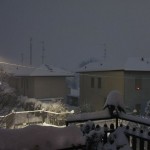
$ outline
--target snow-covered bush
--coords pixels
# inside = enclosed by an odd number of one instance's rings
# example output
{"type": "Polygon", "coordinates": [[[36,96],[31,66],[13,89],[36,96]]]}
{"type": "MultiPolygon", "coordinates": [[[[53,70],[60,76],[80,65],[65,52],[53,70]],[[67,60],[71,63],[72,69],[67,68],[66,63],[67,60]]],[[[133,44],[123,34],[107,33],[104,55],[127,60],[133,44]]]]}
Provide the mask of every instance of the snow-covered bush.
{"type": "Polygon", "coordinates": [[[0,110],[2,114],[6,113],[5,114],[10,112],[18,102],[17,99],[17,97],[14,89],[10,87],[7,83],[4,82],[0,84],[0,110]]]}
{"type": "Polygon", "coordinates": [[[80,127],[83,134],[84,135],[88,134],[89,132],[95,129],[95,124],[91,121],[90,120],[85,123],[86,124],[81,124],[81,126],[80,127]]]}
{"type": "Polygon", "coordinates": [[[18,102],[16,93],[15,89],[10,86],[9,84],[10,80],[14,79],[12,78],[14,77],[4,71],[1,67],[0,69],[0,115],[3,115],[9,113],[11,110],[12,112],[12,110],[18,102]]]}
{"type": "Polygon", "coordinates": [[[86,143],[86,149],[97,150],[99,148],[101,150],[100,148],[102,148],[103,144],[104,132],[103,128],[100,128],[102,127],[96,125],[96,127],[94,123],[95,122],[89,121],[85,122],[87,123],[81,125],[80,128],[83,134],[84,137],[85,135],[86,143]]]}
{"type": "Polygon", "coordinates": [[[44,110],[51,111],[59,113],[62,112],[66,112],[67,110],[67,109],[64,103],[63,103],[59,100],[60,101],[51,102],[47,104],[46,103],[42,105],[42,107],[44,110]]]}
{"type": "Polygon", "coordinates": [[[117,115],[118,112],[125,112],[125,108],[124,110],[125,106],[123,100],[123,98],[120,93],[119,91],[115,90],[114,90],[110,92],[107,97],[104,107],[105,110],[107,107],[110,113],[110,115],[114,116],[112,115],[117,115]]]}
{"type": "Polygon", "coordinates": [[[83,134],[84,137],[85,135],[86,143],[86,149],[93,150],[118,150],[116,149],[123,150],[131,150],[128,140],[125,134],[124,133],[125,128],[121,127],[118,127],[115,131],[110,133],[109,136],[105,129],[105,123],[104,127],[101,127],[97,124],[96,126],[93,121],[89,121],[84,124],[82,124],[80,128],[83,134]]]}
{"type": "Polygon", "coordinates": [[[118,127],[114,132],[110,134],[108,138],[108,142],[104,145],[103,150],[118,150],[116,149],[123,150],[131,150],[131,148],[130,148],[128,140],[125,134],[124,133],[124,128],[120,127],[118,127]]]}
{"type": "Polygon", "coordinates": [[[26,111],[41,110],[41,105],[43,104],[39,101],[33,98],[29,98],[25,96],[19,96],[18,99],[19,102],[16,108],[17,111],[22,110],[26,111]]]}
{"type": "Polygon", "coordinates": [[[50,111],[59,113],[62,112],[66,112],[67,110],[64,104],[60,101],[52,101],[48,103],[45,103],[38,100],[34,98],[29,98],[24,96],[20,96],[19,98],[18,96],[18,101],[19,101],[21,102],[17,105],[16,110],[17,111],[22,110],[26,111],[41,110],[50,111]]]}
{"type": "Polygon", "coordinates": [[[145,115],[146,117],[150,117],[150,99],[147,103],[146,107],[145,108],[145,115]]]}

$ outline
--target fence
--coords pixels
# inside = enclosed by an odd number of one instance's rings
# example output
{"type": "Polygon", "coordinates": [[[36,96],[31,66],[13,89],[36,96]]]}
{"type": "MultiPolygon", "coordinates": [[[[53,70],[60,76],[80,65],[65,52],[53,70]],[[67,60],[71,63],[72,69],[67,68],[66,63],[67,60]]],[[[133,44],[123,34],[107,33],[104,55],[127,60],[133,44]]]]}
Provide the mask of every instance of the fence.
{"type": "MultiPolygon", "coordinates": [[[[107,142],[109,133],[114,131],[114,130],[120,126],[125,129],[124,132],[128,139],[130,147],[134,150],[150,150],[150,117],[149,119],[140,117],[139,116],[135,116],[124,114],[119,114],[115,116],[107,115],[109,116],[100,115],[101,113],[100,114],[99,112],[99,117],[93,117],[91,119],[90,115],[83,114],[83,118],[81,113],[80,116],[81,117],[74,115],[69,117],[69,118],[66,122],[66,124],[67,126],[72,123],[83,123],[89,121],[87,120],[91,120],[97,123],[102,125],[102,121],[104,126],[108,126],[107,127],[106,135],[103,137],[105,138],[104,141],[107,142]],[[110,119],[111,123],[108,123],[110,119]],[[86,116],[88,117],[85,117],[86,116]]],[[[96,113],[95,114],[95,116],[97,116],[96,113]]],[[[94,114],[92,115],[93,116],[94,116],[94,114]]]]}
{"type": "MultiPolygon", "coordinates": [[[[73,113],[64,112],[66,113],[58,113],[41,110],[40,110],[35,111],[14,112],[13,112],[5,116],[0,116],[0,127],[3,128],[18,128],[26,126],[32,124],[41,124],[45,123],[60,126],[64,125],[68,125],[71,123],[78,123],[85,122],[89,120],[92,120],[97,122],[98,123],[106,125],[106,123],[109,128],[108,127],[107,133],[111,132],[115,129],[115,125],[116,127],[121,126],[125,129],[125,133],[133,150],[149,150],[150,148],[150,119],[143,118],[136,116],[128,115],[124,114],[120,114],[116,116],[111,116],[102,114],[100,113],[97,115],[90,113],[84,115],[84,118],[82,118],[82,114],[78,114],[77,118],[72,116],[76,115],[70,115],[73,113]],[[71,116],[73,119],[66,120],[68,119],[66,118],[71,118],[71,116]],[[91,116],[89,115],[92,114],[91,116]],[[95,118],[93,117],[96,116],[95,118]]],[[[108,134],[106,134],[104,142],[105,141],[106,143],[108,136],[108,134]]]]}
{"type": "Polygon", "coordinates": [[[58,126],[62,126],[66,124],[65,123],[67,116],[71,114],[70,112],[65,112],[59,113],[47,111],[41,110],[38,110],[34,111],[27,111],[17,112],[13,112],[5,116],[0,116],[0,127],[3,128],[11,128],[11,129],[15,128],[19,128],[24,127],[28,125],[35,124],[42,124],[44,123],[58,126]]]}

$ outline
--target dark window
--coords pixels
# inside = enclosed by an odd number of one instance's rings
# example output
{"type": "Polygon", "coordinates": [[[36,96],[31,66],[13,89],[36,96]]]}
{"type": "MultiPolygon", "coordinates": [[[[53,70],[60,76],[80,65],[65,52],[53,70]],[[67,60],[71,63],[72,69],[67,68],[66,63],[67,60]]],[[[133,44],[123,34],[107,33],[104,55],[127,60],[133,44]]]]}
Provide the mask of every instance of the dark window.
{"type": "Polygon", "coordinates": [[[91,88],[94,88],[94,77],[92,77],[91,80],[91,88]]]}
{"type": "Polygon", "coordinates": [[[28,79],[26,79],[26,87],[28,90],[28,79]]]}
{"type": "Polygon", "coordinates": [[[22,77],[21,79],[21,88],[25,87],[24,86],[24,81],[22,77]]]}
{"type": "Polygon", "coordinates": [[[135,79],[135,90],[139,91],[140,90],[142,89],[142,83],[141,79],[135,79]]]}
{"type": "Polygon", "coordinates": [[[101,88],[101,78],[99,76],[98,81],[98,88],[101,88]]]}

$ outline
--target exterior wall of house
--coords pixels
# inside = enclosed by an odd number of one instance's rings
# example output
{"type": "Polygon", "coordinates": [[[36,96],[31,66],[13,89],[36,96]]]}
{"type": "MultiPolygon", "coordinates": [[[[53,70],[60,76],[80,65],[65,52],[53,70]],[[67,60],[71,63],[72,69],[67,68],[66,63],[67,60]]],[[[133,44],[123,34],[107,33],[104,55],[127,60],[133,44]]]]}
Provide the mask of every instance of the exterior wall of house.
{"type": "Polygon", "coordinates": [[[66,82],[65,77],[34,77],[34,97],[37,98],[50,98],[61,97],[66,98],[66,97],[69,92],[69,88],[67,86],[66,82]]]}
{"type": "Polygon", "coordinates": [[[113,90],[118,90],[122,93],[120,94],[124,94],[124,72],[122,71],[103,71],[99,72],[92,72],[80,73],[80,105],[84,111],[84,109],[87,111],[92,111],[101,110],[103,107],[107,97],[108,93],[113,90]],[[98,80],[101,80],[101,85],[97,85],[100,84],[98,80]],[[90,83],[93,82],[95,83],[90,83]]]}
{"type": "Polygon", "coordinates": [[[16,77],[16,82],[12,83],[14,84],[13,87],[15,87],[18,91],[18,93],[31,98],[40,98],[38,99],[47,98],[54,98],[59,97],[66,98],[66,97],[69,93],[69,89],[66,82],[65,77],[16,77]]]}
{"type": "Polygon", "coordinates": [[[13,87],[16,88],[19,94],[25,95],[29,97],[33,97],[34,95],[33,91],[34,85],[34,79],[31,77],[16,77],[14,78],[15,82],[13,82],[13,87]]]}
{"type": "Polygon", "coordinates": [[[124,93],[125,97],[124,96],[125,102],[125,104],[131,107],[131,108],[135,108],[139,111],[144,111],[144,107],[145,107],[147,101],[150,100],[150,72],[145,71],[141,72],[135,71],[129,71],[125,73],[125,89],[124,93]]]}

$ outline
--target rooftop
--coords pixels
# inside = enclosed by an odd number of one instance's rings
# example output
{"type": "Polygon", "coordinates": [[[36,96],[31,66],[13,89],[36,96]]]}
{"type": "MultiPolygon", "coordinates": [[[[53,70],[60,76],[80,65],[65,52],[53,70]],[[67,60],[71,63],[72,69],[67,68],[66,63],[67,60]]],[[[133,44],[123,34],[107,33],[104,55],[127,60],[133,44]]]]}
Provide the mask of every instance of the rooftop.
{"type": "Polygon", "coordinates": [[[100,62],[96,62],[90,63],[79,69],[78,72],[82,72],[99,71],[105,71],[116,70],[133,71],[150,71],[150,58],[138,57],[131,57],[129,58],[128,58],[126,62],[124,64],[122,63],[118,63],[107,60],[107,61],[100,62]]]}
{"type": "Polygon", "coordinates": [[[6,70],[7,71],[15,75],[16,76],[73,76],[73,73],[70,72],[60,68],[55,67],[51,65],[44,64],[38,67],[34,67],[20,66],[4,66],[4,67],[6,70]]]}

